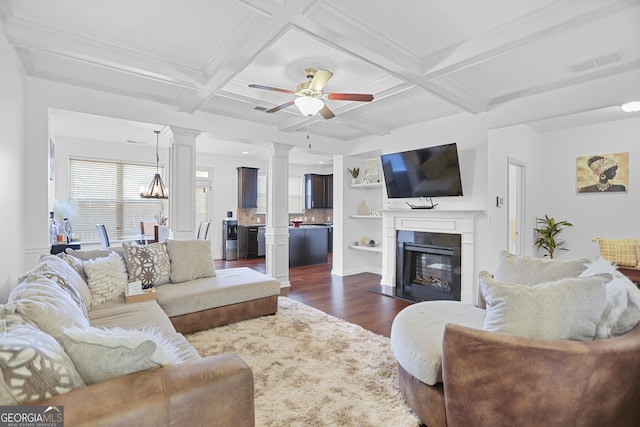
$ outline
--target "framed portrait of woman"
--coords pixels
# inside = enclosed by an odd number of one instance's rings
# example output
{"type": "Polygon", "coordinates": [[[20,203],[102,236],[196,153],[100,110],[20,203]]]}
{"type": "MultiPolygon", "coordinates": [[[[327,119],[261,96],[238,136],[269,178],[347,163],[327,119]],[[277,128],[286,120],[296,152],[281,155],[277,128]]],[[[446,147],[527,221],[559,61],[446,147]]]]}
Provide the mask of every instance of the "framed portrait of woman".
{"type": "Polygon", "coordinates": [[[598,193],[627,192],[628,188],[629,158],[629,152],[622,153],[602,154],[595,155],[583,156],[577,158],[577,193],[598,193]]]}

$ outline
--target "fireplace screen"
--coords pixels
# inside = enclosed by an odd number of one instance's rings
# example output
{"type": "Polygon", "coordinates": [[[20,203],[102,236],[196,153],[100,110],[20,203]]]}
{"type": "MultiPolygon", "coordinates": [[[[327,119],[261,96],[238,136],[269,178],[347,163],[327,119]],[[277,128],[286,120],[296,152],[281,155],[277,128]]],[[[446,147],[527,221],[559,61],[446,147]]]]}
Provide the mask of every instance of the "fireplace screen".
{"type": "Polygon", "coordinates": [[[453,266],[451,260],[452,254],[448,256],[437,255],[430,253],[421,253],[413,255],[416,267],[408,269],[413,277],[409,279],[410,282],[418,285],[429,286],[433,287],[447,293],[451,293],[453,280],[452,275],[453,266]]]}
{"type": "Polygon", "coordinates": [[[414,234],[418,232],[403,232],[403,236],[399,234],[396,284],[397,292],[404,293],[406,298],[414,301],[437,300],[460,300],[461,277],[460,264],[460,239],[458,235],[446,235],[454,238],[433,238],[437,233],[422,233],[418,236],[406,236],[406,233],[414,234]],[[411,241],[407,241],[399,237],[409,237],[411,241]]]}

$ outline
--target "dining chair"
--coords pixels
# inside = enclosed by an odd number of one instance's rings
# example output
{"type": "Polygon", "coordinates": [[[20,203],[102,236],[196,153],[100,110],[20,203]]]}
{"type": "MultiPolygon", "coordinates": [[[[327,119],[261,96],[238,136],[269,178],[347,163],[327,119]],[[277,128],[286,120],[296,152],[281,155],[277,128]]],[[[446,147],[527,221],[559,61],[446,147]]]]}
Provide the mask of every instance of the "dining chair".
{"type": "Polygon", "coordinates": [[[158,226],[156,222],[148,222],[140,221],[141,236],[142,244],[155,243],[159,241],[158,234],[158,226]]]}
{"type": "Polygon", "coordinates": [[[109,248],[110,244],[108,236],[105,225],[103,224],[98,224],[96,225],[98,233],[102,246],[102,248],[109,248]]]}
{"type": "Polygon", "coordinates": [[[209,226],[210,228],[210,222],[206,222],[204,221],[200,223],[197,234],[197,239],[200,240],[206,240],[208,236],[209,226]]]}

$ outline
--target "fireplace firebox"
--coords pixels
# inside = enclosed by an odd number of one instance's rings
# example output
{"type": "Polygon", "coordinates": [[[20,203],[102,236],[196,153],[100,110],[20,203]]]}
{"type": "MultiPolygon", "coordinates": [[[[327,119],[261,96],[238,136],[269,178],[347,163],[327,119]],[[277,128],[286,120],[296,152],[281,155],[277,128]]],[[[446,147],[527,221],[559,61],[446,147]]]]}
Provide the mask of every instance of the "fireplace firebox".
{"type": "Polygon", "coordinates": [[[396,296],[413,301],[442,300],[453,300],[460,301],[461,297],[461,236],[457,234],[424,232],[400,230],[397,232],[396,259],[396,296]]]}

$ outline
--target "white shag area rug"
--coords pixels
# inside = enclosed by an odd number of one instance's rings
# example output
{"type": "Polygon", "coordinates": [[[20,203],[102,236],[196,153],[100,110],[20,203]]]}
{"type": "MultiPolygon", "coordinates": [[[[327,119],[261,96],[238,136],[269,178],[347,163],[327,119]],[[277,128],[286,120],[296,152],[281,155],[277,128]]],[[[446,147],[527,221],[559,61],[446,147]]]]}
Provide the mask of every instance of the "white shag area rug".
{"type": "Polygon", "coordinates": [[[235,352],[252,368],[254,376],[256,426],[376,426],[388,427],[420,426],[419,422],[402,397],[398,384],[396,363],[388,338],[372,333],[357,325],[349,323],[287,297],[279,297],[279,313],[187,335],[187,338],[203,357],[228,352],[235,352]]]}

